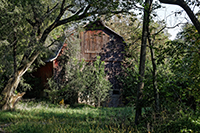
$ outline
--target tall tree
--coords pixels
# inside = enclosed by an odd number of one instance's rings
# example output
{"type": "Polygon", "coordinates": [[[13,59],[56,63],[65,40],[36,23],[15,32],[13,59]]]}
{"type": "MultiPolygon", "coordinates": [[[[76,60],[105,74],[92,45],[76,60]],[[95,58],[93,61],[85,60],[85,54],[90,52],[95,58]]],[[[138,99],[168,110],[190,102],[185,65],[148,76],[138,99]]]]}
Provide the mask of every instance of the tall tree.
{"type": "Polygon", "coordinates": [[[151,59],[153,68],[152,72],[153,80],[154,97],[155,101],[155,108],[156,112],[159,112],[160,110],[159,95],[157,84],[157,69],[155,56],[154,49],[153,50],[154,45],[152,39],[150,37],[150,31],[148,26],[148,41],[151,55],[151,59]]]}
{"type": "Polygon", "coordinates": [[[152,3],[153,0],[145,0],[144,14],[143,23],[142,40],[141,44],[140,57],[139,74],[139,78],[137,90],[137,95],[136,106],[135,123],[137,125],[139,124],[139,120],[141,116],[142,112],[142,102],[141,102],[143,98],[144,79],[145,69],[146,52],[147,41],[148,35],[149,19],[150,14],[150,10],[152,3]]]}
{"type": "MultiPolygon", "coordinates": [[[[15,72],[11,75],[14,75],[9,79],[7,84],[3,90],[0,95],[0,107],[4,110],[9,110],[12,106],[12,100],[15,95],[14,93],[22,77],[42,52],[42,51],[47,48],[51,46],[45,43],[49,36],[53,31],[55,29],[65,24],[69,24],[72,22],[85,19],[94,19],[100,15],[112,13],[120,13],[129,10],[131,4],[123,1],[119,1],[123,4],[121,5],[127,5],[122,8],[118,8],[120,3],[117,0],[116,2],[105,0],[100,1],[92,0],[73,0],[65,1],[67,0],[57,1],[44,0],[42,1],[21,0],[13,1],[14,0],[7,1],[3,0],[0,4],[1,10],[4,14],[2,18],[4,20],[9,13],[14,11],[22,17],[24,22],[21,27],[17,27],[22,34],[21,39],[26,43],[26,49],[22,49],[20,60],[17,62],[20,62],[15,72]],[[23,31],[28,29],[27,35],[24,34],[23,31]],[[31,38],[27,39],[27,36],[31,38]],[[8,11],[7,9],[11,9],[8,11]]],[[[8,41],[8,38],[3,38],[2,42],[8,41]]],[[[3,27],[10,27],[6,23],[3,27]]],[[[10,29],[11,32],[16,29],[10,29]]],[[[18,22],[16,19],[15,26],[18,22]]]]}

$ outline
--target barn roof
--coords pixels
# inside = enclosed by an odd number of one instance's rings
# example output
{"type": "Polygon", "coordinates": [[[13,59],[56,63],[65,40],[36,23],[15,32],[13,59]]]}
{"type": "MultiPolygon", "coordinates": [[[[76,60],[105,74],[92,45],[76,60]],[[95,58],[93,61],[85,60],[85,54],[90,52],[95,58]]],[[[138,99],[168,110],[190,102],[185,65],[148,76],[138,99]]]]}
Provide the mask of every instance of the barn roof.
{"type": "Polygon", "coordinates": [[[124,40],[122,36],[113,30],[109,27],[105,25],[105,23],[101,20],[100,20],[93,22],[85,25],[84,27],[86,27],[86,29],[89,28],[90,29],[94,29],[92,30],[97,29],[106,29],[113,33],[115,35],[123,39],[124,40]]]}
{"type": "Polygon", "coordinates": [[[44,62],[51,62],[55,60],[58,56],[60,52],[61,51],[63,46],[65,43],[66,39],[67,39],[65,35],[64,35],[61,37],[56,41],[54,43],[50,49],[53,53],[54,54],[50,54],[52,55],[44,62]]]}
{"type": "MultiPolygon", "coordinates": [[[[61,51],[67,39],[66,35],[63,35],[63,36],[59,38],[55,43],[54,41],[53,47],[50,49],[52,50],[54,54],[49,57],[45,62],[51,62],[55,60],[59,55],[59,54],[61,51]]],[[[104,22],[100,20],[93,22],[85,25],[84,28],[87,29],[94,29],[92,30],[98,29],[102,29],[100,30],[106,29],[115,35],[121,38],[123,41],[124,43],[124,41],[123,37],[107,26],[106,26],[104,22]]]]}

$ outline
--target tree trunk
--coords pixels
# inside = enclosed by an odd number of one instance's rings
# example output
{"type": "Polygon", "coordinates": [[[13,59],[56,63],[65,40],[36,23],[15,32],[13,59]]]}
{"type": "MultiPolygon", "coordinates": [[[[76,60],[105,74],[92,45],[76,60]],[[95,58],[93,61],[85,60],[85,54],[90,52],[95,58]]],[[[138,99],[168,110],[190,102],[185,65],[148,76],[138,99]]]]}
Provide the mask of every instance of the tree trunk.
{"type": "Polygon", "coordinates": [[[152,47],[150,48],[151,54],[151,58],[153,66],[153,72],[152,70],[153,78],[153,86],[154,92],[155,106],[156,112],[159,112],[160,110],[159,95],[159,93],[157,85],[157,69],[155,61],[153,48],[152,47]]]}
{"type": "MultiPolygon", "coordinates": [[[[8,110],[14,108],[14,106],[18,100],[17,99],[15,103],[13,103],[13,98],[14,100],[16,96],[14,93],[17,88],[18,85],[21,79],[21,78],[26,72],[39,55],[41,53],[41,49],[36,49],[32,51],[31,55],[29,55],[31,51],[26,51],[26,52],[23,57],[20,65],[18,69],[16,71],[15,69],[14,76],[11,78],[10,78],[6,86],[0,95],[0,109],[4,110],[8,110]]],[[[36,40],[38,39],[32,39],[35,40],[29,43],[35,44],[39,44],[38,46],[40,46],[40,44],[45,44],[44,43],[45,41],[51,31],[55,28],[57,28],[54,26],[58,23],[56,22],[55,22],[48,27],[44,31],[39,41],[37,43],[36,40]]],[[[33,26],[33,32],[32,30],[33,35],[36,31],[33,26]]],[[[22,97],[25,93],[22,93],[20,96],[22,97]]],[[[35,38],[36,36],[32,36],[32,38],[35,38]]]]}
{"type": "Polygon", "coordinates": [[[156,112],[159,112],[160,110],[159,93],[157,86],[157,69],[154,56],[154,52],[152,46],[154,45],[151,44],[150,37],[149,39],[150,50],[152,63],[153,68],[152,72],[153,78],[153,86],[154,94],[155,104],[155,108],[156,112]]]}
{"type": "Polygon", "coordinates": [[[0,104],[0,108],[1,106],[2,110],[7,110],[11,109],[11,101],[13,94],[14,96],[14,91],[15,91],[20,81],[21,77],[16,73],[14,77],[10,78],[6,86],[1,94],[1,99],[2,97],[0,104]]]}
{"type": "Polygon", "coordinates": [[[159,0],[161,3],[170,4],[178,5],[182,7],[186,12],[190,18],[191,20],[198,32],[200,35],[200,23],[196,17],[195,17],[194,13],[187,4],[184,0],[159,0]]]}
{"type": "Polygon", "coordinates": [[[14,35],[14,39],[13,50],[13,54],[14,68],[14,74],[16,72],[17,68],[16,56],[17,42],[17,36],[15,31],[14,35]]]}
{"type": "MultiPolygon", "coordinates": [[[[6,86],[0,95],[0,108],[3,110],[8,110],[13,109],[15,104],[16,104],[17,100],[14,103],[13,99],[16,99],[16,95],[14,93],[17,88],[18,85],[21,79],[21,78],[23,75],[28,69],[38,56],[40,53],[41,52],[36,52],[36,50],[35,51],[32,55],[29,59],[29,60],[24,58],[24,59],[21,66],[19,68],[15,73],[14,76],[9,79],[7,84],[6,86]]],[[[21,97],[26,93],[22,93],[23,95],[21,97]]]]}
{"type": "Polygon", "coordinates": [[[142,39],[140,55],[140,59],[139,72],[139,80],[137,88],[137,93],[136,106],[135,123],[137,125],[139,124],[139,120],[141,116],[142,112],[142,102],[143,96],[144,80],[145,68],[146,52],[146,48],[148,33],[149,19],[150,11],[149,13],[152,2],[152,0],[145,0],[144,16],[143,20],[143,24],[142,39]]]}
{"type": "Polygon", "coordinates": [[[98,103],[97,107],[100,107],[100,98],[98,96],[98,103]]]}
{"type": "Polygon", "coordinates": [[[155,35],[153,38],[153,42],[151,39],[149,27],[148,28],[148,39],[151,56],[151,59],[153,68],[152,72],[153,78],[153,88],[154,92],[155,106],[155,111],[158,112],[160,111],[160,106],[159,97],[159,93],[157,85],[157,68],[155,60],[153,47],[154,45],[155,35]]]}

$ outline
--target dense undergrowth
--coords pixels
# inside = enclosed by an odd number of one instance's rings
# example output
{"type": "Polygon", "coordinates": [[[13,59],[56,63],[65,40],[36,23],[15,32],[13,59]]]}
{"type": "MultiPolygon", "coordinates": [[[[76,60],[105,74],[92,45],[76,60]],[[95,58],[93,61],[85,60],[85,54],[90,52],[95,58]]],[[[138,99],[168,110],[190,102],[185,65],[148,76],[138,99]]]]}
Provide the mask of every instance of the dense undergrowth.
{"type": "Polygon", "coordinates": [[[111,132],[120,133],[132,132],[143,133],[147,132],[147,126],[149,123],[151,132],[160,133],[167,133],[165,132],[174,133],[183,132],[188,133],[192,132],[197,133],[200,131],[200,118],[198,112],[194,115],[184,114],[183,112],[179,112],[171,116],[165,113],[161,114],[159,119],[155,119],[151,116],[147,116],[142,120],[140,125],[136,127],[134,124],[134,115],[135,115],[133,107],[115,108],[96,108],[86,105],[80,104],[74,107],[63,106],[43,103],[42,102],[36,103],[28,102],[30,103],[20,103],[15,111],[0,111],[0,130],[7,132],[22,133],[60,133],[69,132],[80,133],[84,132],[103,133],[107,133],[111,132]]]}

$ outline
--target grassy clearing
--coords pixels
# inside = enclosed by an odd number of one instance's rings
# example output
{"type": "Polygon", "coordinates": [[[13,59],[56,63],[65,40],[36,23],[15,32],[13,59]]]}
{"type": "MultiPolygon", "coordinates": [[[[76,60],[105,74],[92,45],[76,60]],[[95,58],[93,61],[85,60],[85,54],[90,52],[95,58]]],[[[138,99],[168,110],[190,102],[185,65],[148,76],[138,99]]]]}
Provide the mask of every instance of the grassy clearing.
{"type": "Polygon", "coordinates": [[[66,133],[70,132],[77,133],[90,133],[123,133],[127,132],[138,133],[143,133],[147,132],[147,123],[150,122],[152,127],[151,132],[160,133],[176,133],[180,132],[185,133],[200,133],[200,115],[198,111],[196,115],[185,114],[179,112],[175,115],[171,116],[168,114],[161,114],[160,120],[153,120],[152,116],[144,118],[141,123],[137,128],[134,125],[134,117],[135,113],[134,108],[129,107],[121,108],[96,108],[84,105],[78,105],[77,107],[71,108],[63,106],[43,103],[20,103],[15,111],[0,111],[0,132],[2,130],[7,132],[22,133],[66,133]]]}
{"type": "Polygon", "coordinates": [[[61,106],[57,106],[49,104],[45,104],[41,103],[37,104],[30,104],[22,103],[18,106],[16,111],[0,112],[0,124],[3,130],[10,132],[29,133],[47,133],[63,132],[61,133],[68,132],[106,132],[120,132],[118,133],[124,132],[135,131],[132,125],[134,124],[130,122],[134,120],[134,112],[133,108],[94,108],[87,106],[81,106],[74,108],[66,108],[61,106]],[[8,126],[2,126],[5,124],[11,124],[8,126]]]}

